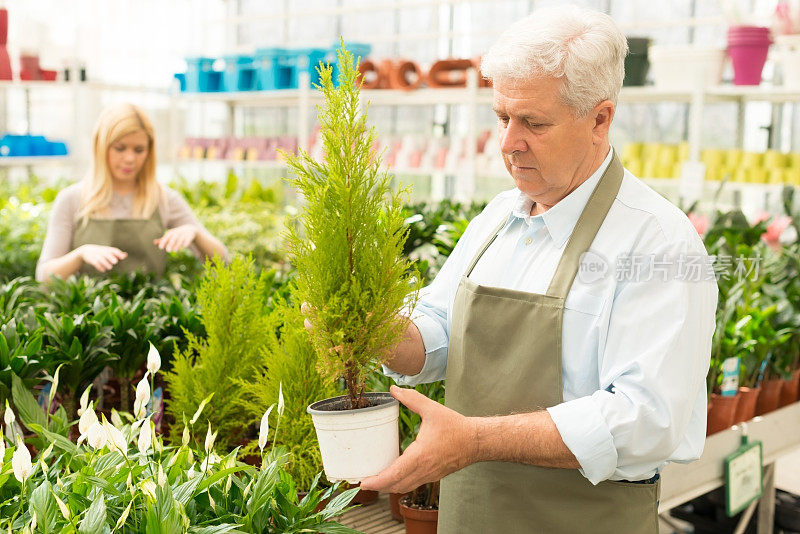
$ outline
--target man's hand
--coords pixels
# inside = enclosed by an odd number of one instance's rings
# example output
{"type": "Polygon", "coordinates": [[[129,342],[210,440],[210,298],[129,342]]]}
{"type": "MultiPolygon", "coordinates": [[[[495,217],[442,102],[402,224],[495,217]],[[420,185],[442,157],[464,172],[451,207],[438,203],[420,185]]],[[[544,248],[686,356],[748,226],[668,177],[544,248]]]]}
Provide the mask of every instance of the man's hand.
{"type": "Polygon", "coordinates": [[[99,245],[87,244],[80,246],[77,250],[79,255],[84,264],[90,265],[98,271],[102,273],[112,269],[117,263],[127,257],[127,253],[115,247],[99,245]]]}
{"type": "Polygon", "coordinates": [[[428,398],[414,390],[392,386],[390,390],[392,395],[404,405],[421,416],[422,420],[418,437],[394,463],[375,476],[366,478],[361,483],[361,489],[398,493],[406,493],[427,482],[433,482],[474,462],[477,429],[473,419],[468,418],[428,398]]]}
{"type": "Polygon", "coordinates": [[[189,246],[195,239],[199,230],[194,224],[185,224],[169,230],[160,238],[155,239],[153,242],[159,248],[168,252],[176,252],[189,246]]]}

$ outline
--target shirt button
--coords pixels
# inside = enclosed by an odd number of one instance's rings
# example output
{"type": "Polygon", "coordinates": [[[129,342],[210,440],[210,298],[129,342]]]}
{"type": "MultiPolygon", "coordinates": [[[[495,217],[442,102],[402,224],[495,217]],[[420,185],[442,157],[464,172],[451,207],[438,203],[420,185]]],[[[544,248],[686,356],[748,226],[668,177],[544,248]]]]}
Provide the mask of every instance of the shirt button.
{"type": "Polygon", "coordinates": [[[530,245],[532,242],[532,238],[528,237],[525,240],[525,244],[528,245],[530,245]]]}

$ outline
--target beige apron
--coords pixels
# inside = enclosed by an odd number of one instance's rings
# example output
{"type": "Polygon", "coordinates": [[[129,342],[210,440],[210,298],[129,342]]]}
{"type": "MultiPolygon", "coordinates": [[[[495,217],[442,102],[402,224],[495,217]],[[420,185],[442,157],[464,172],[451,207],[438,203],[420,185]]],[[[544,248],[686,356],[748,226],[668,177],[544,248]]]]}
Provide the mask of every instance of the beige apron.
{"type": "MultiPolygon", "coordinates": [[[[159,209],[157,207],[149,219],[136,219],[132,218],[118,219],[89,219],[85,225],[79,222],[73,237],[72,249],[85,244],[90,244],[116,247],[127,253],[127,257],[119,262],[112,268],[111,272],[122,273],[127,273],[139,270],[148,273],[160,276],[164,274],[166,267],[167,253],[156,246],[152,241],[164,235],[164,227],[160,217],[159,209]]],[[[103,276],[93,266],[84,264],[78,273],[93,276],[103,276]]]]}
{"type": "MultiPolygon", "coordinates": [[[[542,295],[478,285],[469,279],[472,270],[496,236],[500,226],[473,259],[459,285],[454,302],[446,379],[446,405],[466,416],[489,416],[531,412],[562,403],[562,331],[564,303],[580,264],[580,256],[588,250],[618,192],[623,176],[623,167],[615,153],[611,163],[593,192],[567,244],[546,294],[542,295]]],[[[508,462],[481,462],[469,466],[444,478],[441,484],[439,534],[504,533],[580,534],[585,533],[643,534],[658,532],[657,505],[660,484],[606,481],[594,486],[578,470],[546,468],[508,462]]]]}

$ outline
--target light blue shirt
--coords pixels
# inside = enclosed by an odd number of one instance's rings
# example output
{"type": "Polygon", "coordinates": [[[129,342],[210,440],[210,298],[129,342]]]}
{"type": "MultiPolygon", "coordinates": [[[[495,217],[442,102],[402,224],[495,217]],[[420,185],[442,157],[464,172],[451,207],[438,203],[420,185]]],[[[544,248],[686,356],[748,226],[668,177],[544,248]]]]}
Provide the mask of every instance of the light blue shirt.
{"type": "MultiPolygon", "coordinates": [[[[684,213],[626,171],[621,187],[589,251],[585,255],[566,301],[563,321],[562,366],[564,402],[548,409],[564,441],[580,463],[583,475],[594,484],[604,480],[640,480],[652,477],[668,462],[690,462],[700,457],[705,441],[706,417],[706,377],[715,322],[717,286],[703,243],[684,213]]],[[[384,372],[402,386],[444,380],[455,292],[471,260],[501,220],[506,222],[469,277],[478,284],[541,294],[545,293],[571,232],[597,183],[611,160],[611,150],[599,169],[577,189],[541,215],[530,216],[532,201],[517,189],[500,193],[470,224],[434,281],[423,289],[412,317],[421,334],[427,355],[423,369],[415,376],[400,375],[384,367],[384,372]]]]}

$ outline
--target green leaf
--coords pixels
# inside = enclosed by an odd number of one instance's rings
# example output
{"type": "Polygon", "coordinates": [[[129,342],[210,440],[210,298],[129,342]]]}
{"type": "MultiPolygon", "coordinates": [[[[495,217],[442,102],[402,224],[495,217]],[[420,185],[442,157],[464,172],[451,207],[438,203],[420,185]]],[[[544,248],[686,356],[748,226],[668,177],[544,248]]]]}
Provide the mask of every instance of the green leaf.
{"type": "Polygon", "coordinates": [[[332,499],[322,512],[324,514],[328,517],[340,511],[348,505],[359,491],[359,488],[353,488],[343,492],[332,499]]]}
{"type": "Polygon", "coordinates": [[[98,497],[92,502],[80,524],[78,532],[81,534],[95,534],[102,531],[104,526],[106,525],[106,507],[104,497],[101,492],[98,497]]]}
{"type": "Polygon", "coordinates": [[[338,523],[327,523],[313,527],[314,530],[322,534],[361,534],[361,532],[357,530],[351,528],[338,523]]]}
{"type": "Polygon", "coordinates": [[[56,532],[56,524],[58,511],[56,502],[51,493],[50,483],[46,480],[31,493],[29,511],[36,514],[38,529],[43,534],[47,534],[51,532],[56,532]]]}
{"type": "Polygon", "coordinates": [[[46,438],[57,447],[66,452],[75,455],[79,454],[80,452],[79,448],[65,436],[51,432],[47,430],[38,424],[32,423],[27,426],[39,435],[46,438]]]}
{"type": "Polygon", "coordinates": [[[239,465],[223,469],[204,479],[202,483],[197,487],[195,491],[195,495],[200,493],[213,484],[218,481],[230,474],[247,469],[248,467],[244,465],[239,465]]]}
{"type": "Polygon", "coordinates": [[[44,412],[32,394],[17,375],[12,375],[12,397],[20,419],[26,427],[31,428],[31,424],[36,424],[43,428],[47,426],[47,419],[44,412]]]}
{"type": "Polygon", "coordinates": [[[245,531],[236,530],[239,525],[233,524],[223,524],[219,525],[200,527],[190,527],[189,533],[194,534],[213,534],[236,533],[242,533],[245,531]]]}

